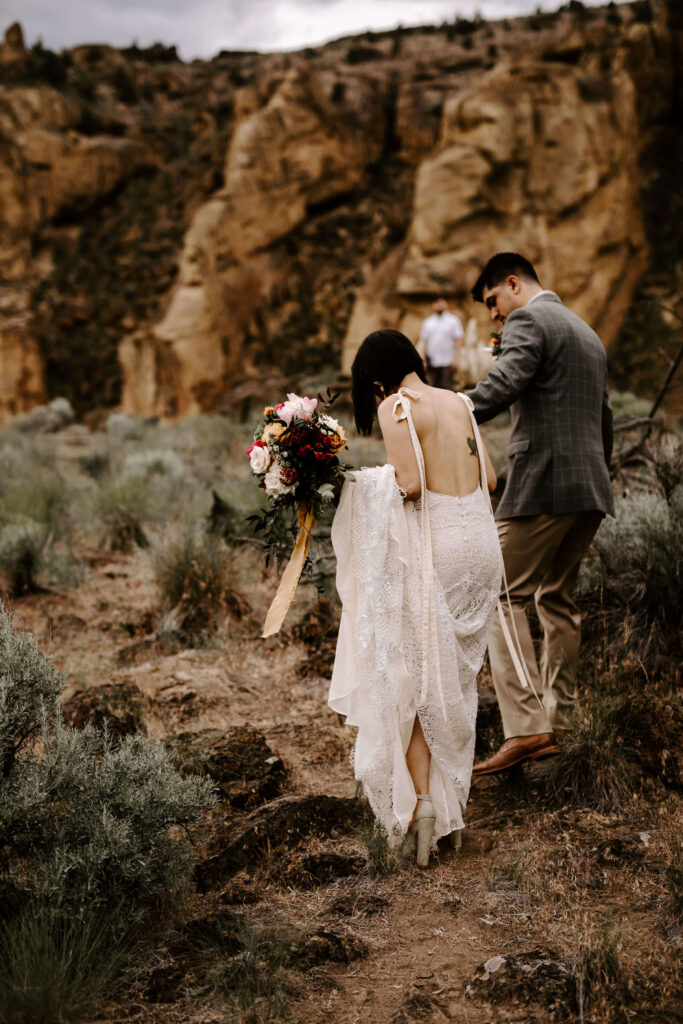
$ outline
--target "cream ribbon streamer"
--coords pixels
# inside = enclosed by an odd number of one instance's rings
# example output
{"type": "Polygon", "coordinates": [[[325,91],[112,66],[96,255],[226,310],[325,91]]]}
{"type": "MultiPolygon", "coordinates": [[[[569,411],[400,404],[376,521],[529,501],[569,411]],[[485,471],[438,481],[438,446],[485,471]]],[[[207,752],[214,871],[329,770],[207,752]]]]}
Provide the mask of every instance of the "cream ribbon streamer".
{"type": "Polygon", "coordinates": [[[422,596],[422,616],[423,638],[425,645],[422,661],[422,685],[419,703],[425,704],[429,686],[429,658],[428,653],[430,646],[433,654],[436,684],[444,720],[448,721],[441,680],[441,671],[434,589],[434,576],[430,521],[427,512],[427,496],[425,466],[422,451],[413,421],[410,406],[411,400],[419,401],[421,396],[418,392],[399,387],[392,411],[393,418],[398,422],[407,420],[419,470],[421,487],[421,518],[423,579],[422,596]]]}
{"type": "Polygon", "coordinates": [[[266,638],[278,632],[293,601],[295,591],[309,551],[311,534],[315,526],[315,519],[311,507],[302,502],[298,507],[299,533],[289,561],[285,569],[275,596],[270,606],[263,629],[262,638],[266,638]]]}
{"type": "MultiPolygon", "coordinates": [[[[505,569],[503,565],[502,579],[515,640],[513,641],[505,616],[502,601],[498,600],[497,609],[502,632],[506,643],[521,686],[525,688],[531,688],[541,708],[545,708],[535,688],[528,668],[525,663],[513,613],[505,569]]],[[[463,400],[468,409],[476,442],[480,466],[480,485],[486,497],[492,516],[493,512],[486,476],[486,466],[482,439],[474,413],[474,405],[471,399],[459,391],[456,396],[463,400]]]]}

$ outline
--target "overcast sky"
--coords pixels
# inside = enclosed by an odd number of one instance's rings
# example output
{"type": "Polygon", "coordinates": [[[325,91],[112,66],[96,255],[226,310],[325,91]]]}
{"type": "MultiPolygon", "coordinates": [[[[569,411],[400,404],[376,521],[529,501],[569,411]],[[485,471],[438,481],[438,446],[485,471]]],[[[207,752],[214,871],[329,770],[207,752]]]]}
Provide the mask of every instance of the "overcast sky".
{"type": "Polygon", "coordinates": [[[562,0],[382,0],[0,0],[0,25],[4,28],[16,19],[23,25],[28,46],[40,38],[45,46],[56,50],[82,43],[101,42],[123,47],[135,40],[142,47],[157,41],[177,45],[181,58],[210,57],[222,49],[288,50],[321,43],[340,36],[404,25],[436,23],[459,16],[471,16],[478,10],[490,20],[532,12],[539,6],[546,10],[556,9],[562,0]]]}

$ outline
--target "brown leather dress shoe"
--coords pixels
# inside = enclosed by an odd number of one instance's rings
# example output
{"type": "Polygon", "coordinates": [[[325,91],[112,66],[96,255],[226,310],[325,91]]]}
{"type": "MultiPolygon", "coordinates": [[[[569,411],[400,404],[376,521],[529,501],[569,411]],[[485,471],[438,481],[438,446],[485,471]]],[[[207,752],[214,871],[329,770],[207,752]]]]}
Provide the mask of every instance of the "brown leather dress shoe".
{"type": "Polygon", "coordinates": [[[508,769],[527,760],[538,760],[559,754],[560,750],[553,733],[545,733],[528,736],[514,737],[507,739],[495,755],[473,767],[473,776],[480,776],[498,773],[508,769]]]}

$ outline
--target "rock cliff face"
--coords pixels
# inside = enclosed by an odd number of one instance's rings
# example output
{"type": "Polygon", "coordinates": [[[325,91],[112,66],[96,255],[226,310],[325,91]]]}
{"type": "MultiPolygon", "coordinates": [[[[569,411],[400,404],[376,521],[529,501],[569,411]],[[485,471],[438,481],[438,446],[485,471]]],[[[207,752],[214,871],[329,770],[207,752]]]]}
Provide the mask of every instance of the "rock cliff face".
{"type": "Polygon", "coordinates": [[[379,326],[398,326],[414,339],[434,294],[448,294],[456,311],[486,338],[485,312],[468,298],[479,267],[495,250],[523,250],[537,265],[544,283],[595,326],[609,347],[648,265],[653,232],[643,217],[643,189],[650,179],[642,157],[663,125],[672,123],[679,86],[675,73],[678,33],[656,7],[654,19],[639,20],[628,7],[601,11],[577,11],[493,24],[459,21],[439,29],[399,30],[290,55],[221,54],[213,61],[183,66],[172,51],[82,47],[61,56],[25,50],[16,25],[8,32],[0,61],[0,225],[0,418],[25,410],[48,395],[66,394],[79,411],[115,404],[138,414],[171,417],[214,408],[233,383],[268,370],[328,377],[347,369],[363,336],[379,326]]]}
{"type": "MultiPolygon", "coordinates": [[[[37,281],[52,270],[52,254],[39,243],[41,232],[61,217],[75,217],[111,193],[120,183],[143,166],[153,166],[158,161],[146,145],[130,140],[105,136],[87,137],[76,130],[81,114],[80,103],[56,90],[44,87],[0,89],[0,223],[2,230],[0,241],[0,419],[25,411],[45,398],[43,352],[34,324],[32,294],[37,281]]],[[[27,60],[19,27],[13,25],[7,32],[0,61],[14,76],[27,60]]]]}
{"type": "Polygon", "coordinates": [[[367,88],[361,118],[347,120],[332,108],[318,80],[308,72],[294,68],[287,74],[265,107],[245,118],[236,128],[227,157],[224,187],[197,211],[184,241],[177,282],[171,294],[166,315],[152,330],[131,335],[122,342],[119,355],[124,371],[123,408],[130,412],[168,416],[198,412],[219,397],[226,383],[238,375],[244,363],[243,343],[255,313],[285,281],[272,247],[304,221],[311,207],[352,191],[361,181],[366,168],[380,156],[384,123],[378,113],[378,89],[367,88]]]}
{"type": "MultiPolygon", "coordinates": [[[[423,296],[446,293],[477,318],[482,337],[487,337],[487,311],[468,303],[468,293],[486,259],[496,251],[522,251],[535,265],[544,286],[558,291],[567,305],[594,326],[608,347],[615,340],[635,289],[648,265],[649,250],[642,215],[640,159],[644,133],[638,110],[638,67],[652,67],[652,37],[639,26],[611,48],[603,27],[575,30],[559,43],[502,63],[467,91],[446,101],[438,144],[418,168],[408,240],[374,274],[359,295],[344,343],[341,366],[347,371],[360,341],[375,325],[399,322],[406,333],[414,337],[424,311],[423,296]]],[[[659,90],[660,106],[652,115],[662,118],[668,90],[659,90]]]]}

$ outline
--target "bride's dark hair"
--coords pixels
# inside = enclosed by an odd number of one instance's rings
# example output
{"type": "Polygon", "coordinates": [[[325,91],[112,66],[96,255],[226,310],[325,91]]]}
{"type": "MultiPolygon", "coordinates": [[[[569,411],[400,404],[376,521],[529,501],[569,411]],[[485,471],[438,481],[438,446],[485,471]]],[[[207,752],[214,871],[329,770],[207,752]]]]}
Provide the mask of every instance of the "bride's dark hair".
{"type": "Polygon", "coordinates": [[[414,345],[404,334],[392,329],[382,329],[369,334],[358,349],[352,365],[352,397],[356,427],[361,434],[370,435],[376,411],[376,397],[379,392],[377,383],[381,384],[385,394],[397,389],[404,377],[414,371],[426,384],[426,379],[422,360],[414,345]]]}

